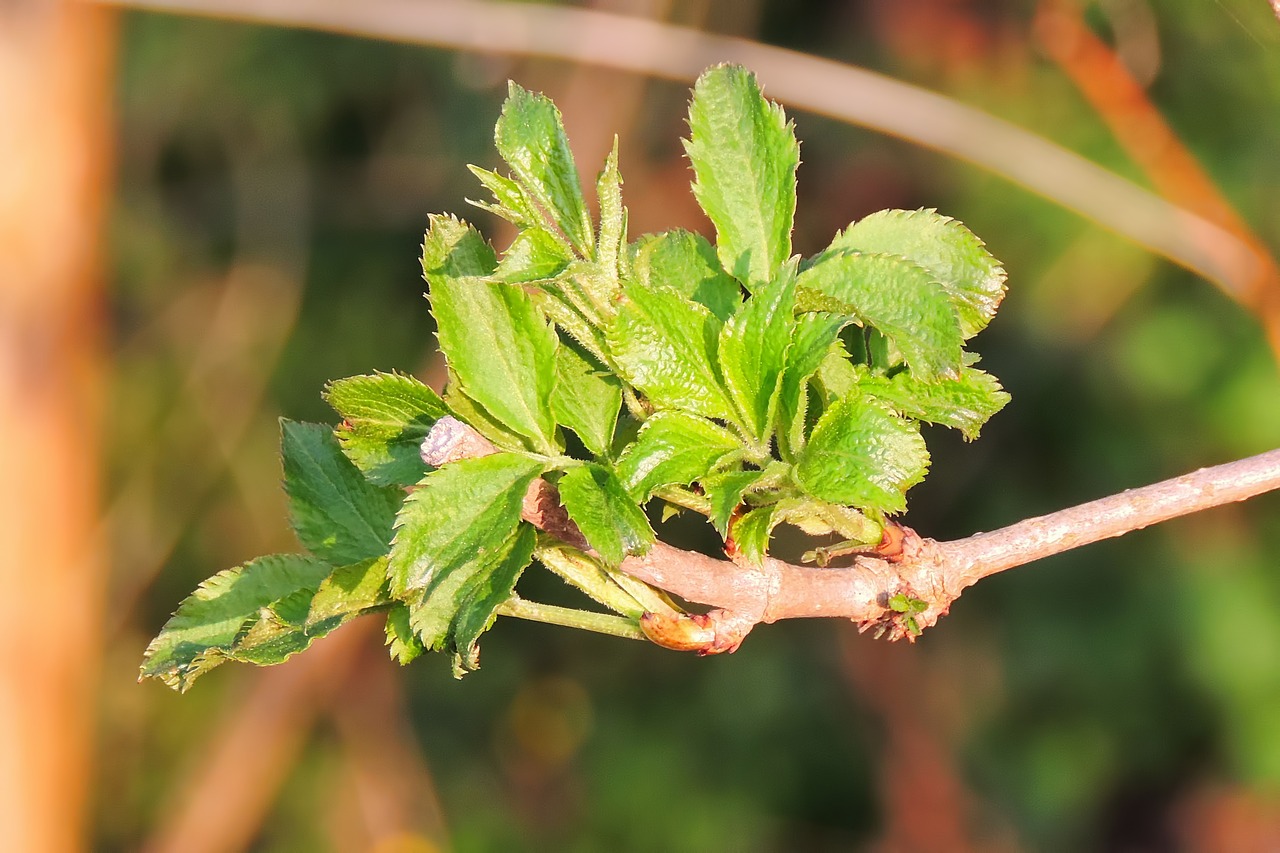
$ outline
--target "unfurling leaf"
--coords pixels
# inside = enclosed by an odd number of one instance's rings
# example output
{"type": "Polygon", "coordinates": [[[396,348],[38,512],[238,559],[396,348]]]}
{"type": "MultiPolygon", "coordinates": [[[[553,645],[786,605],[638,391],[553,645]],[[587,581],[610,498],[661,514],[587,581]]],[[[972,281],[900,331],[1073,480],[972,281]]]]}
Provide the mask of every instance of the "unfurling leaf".
{"type": "Polygon", "coordinates": [[[664,485],[686,485],[705,476],[724,457],[741,448],[740,441],[725,429],[707,420],[679,412],[659,412],[646,421],[635,442],[629,445],[618,460],[617,469],[624,485],[631,494],[641,500],[647,499],[654,490],[664,485]]]}
{"type": "Polygon", "coordinates": [[[836,402],[819,420],[796,466],[796,476],[801,486],[811,495],[833,503],[886,512],[901,512],[906,508],[905,491],[924,478],[930,458],[917,425],[898,416],[882,404],[869,398],[853,397],[836,402]]]}
{"type": "Polygon", "coordinates": [[[959,222],[929,209],[913,210],[886,210],[871,214],[836,236],[827,251],[855,252],[898,255],[927,269],[951,296],[966,340],[985,328],[997,310],[1005,292],[1005,272],[980,239],[959,222]]]}
{"type": "Polygon", "coordinates": [[[442,351],[463,392],[505,428],[524,437],[533,451],[556,453],[555,424],[546,402],[554,386],[556,334],[520,286],[491,283],[480,278],[493,272],[493,255],[480,235],[464,223],[446,217],[433,217],[423,245],[423,266],[442,351]]]}
{"type": "Polygon", "coordinates": [[[409,495],[396,519],[396,531],[390,558],[391,592],[397,599],[405,599],[415,589],[428,591],[456,575],[467,576],[485,567],[498,547],[510,537],[519,522],[523,497],[530,483],[544,470],[542,464],[515,453],[499,453],[450,463],[425,476],[416,490],[409,495]]]}
{"type": "Polygon", "coordinates": [[[618,139],[615,135],[613,147],[597,180],[597,197],[600,210],[600,226],[595,251],[596,266],[600,275],[612,286],[607,289],[615,294],[620,288],[619,281],[624,267],[627,238],[627,211],[623,205],[621,192],[622,180],[618,165],[618,139]]]}
{"type": "Polygon", "coordinates": [[[447,407],[434,391],[414,378],[396,373],[379,373],[333,381],[325,388],[324,397],[344,420],[335,431],[343,452],[372,484],[386,486],[407,486],[417,482],[428,471],[419,454],[420,444],[436,421],[448,413],[447,407]]]}
{"type": "Polygon", "coordinates": [[[723,268],[752,290],[772,279],[780,265],[791,256],[791,235],[796,199],[796,172],[799,162],[799,148],[793,130],[780,107],[764,99],[753,74],[740,66],[719,65],[704,72],[696,82],[689,112],[690,136],[685,147],[695,173],[694,195],[716,228],[718,253],[723,268]]]}
{"type": "Polygon", "coordinates": [[[312,553],[334,565],[342,565],[384,555],[389,549],[394,518],[403,496],[400,490],[371,484],[342,452],[330,428],[323,425],[282,420],[281,450],[283,461],[285,490],[289,497],[290,517],[300,542],[312,553]]]}
{"type": "Polygon", "coordinates": [[[580,181],[559,111],[551,101],[543,95],[531,93],[512,82],[495,130],[495,146],[525,191],[552,216],[554,222],[583,257],[591,257],[593,246],[592,228],[583,197],[580,181]]]}
{"type": "Polygon", "coordinates": [[[801,309],[844,314],[879,332],[895,345],[912,371],[926,381],[958,375],[961,365],[962,334],[951,299],[926,269],[910,261],[890,255],[852,254],[825,254],[799,276],[801,309]]]}
{"type": "Polygon", "coordinates": [[[888,607],[895,612],[904,614],[911,616],[921,613],[928,609],[928,602],[922,599],[911,597],[900,593],[888,598],[888,607]]]}
{"type": "Polygon", "coordinates": [[[521,186],[515,181],[491,171],[469,164],[468,168],[493,195],[495,199],[493,203],[472,200],[468,200],[470,204],[499,216],[521,229],[537,226],[541,222],[541,218],[533,202],[521,186]]]}
{"type": "Polygon", "coordinates": [[[569,515],[588,542],[608,566],[616,568],[627,555],[643,553],[654,540],[654,534],[643,512],[612,471],[600,465],[586,464],[570,469],[557,484],[561,499],[569,515]]]}

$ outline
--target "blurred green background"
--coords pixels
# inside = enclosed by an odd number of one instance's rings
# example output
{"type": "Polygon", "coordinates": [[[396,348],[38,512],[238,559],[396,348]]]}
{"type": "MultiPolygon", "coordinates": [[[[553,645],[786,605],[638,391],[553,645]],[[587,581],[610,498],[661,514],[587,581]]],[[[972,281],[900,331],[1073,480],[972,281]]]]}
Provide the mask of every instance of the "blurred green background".
{"type": "MultiPolygon", "coordinates": [[[[914,647],[887,647],[838,624],[792,623],[758,628],[736,655],[702,660],[635,643],[503,619],[485,639],[482,671],[456,683],[442,655],[400,670],[387,659],[378,630],[350,628],[276,670],[226,666],[184,697],[134,680],[143,647],[183,596],[208,575],[258,554],[291,549],[276,451],[277,417],[333,421],[318,394],[326,379],[393,367],[441,380],[416,254],[429,212],[465,214],[500,243],[511,235],[463,200],[480,192],[464,164],[497,165],[490,136],[509,77],[559,103],[587,175],[618,131],[633,235],[680,225],[710,232],[693,203],[680,147],[688,86],[547,59],[513,59],[231,22],[127,11],[118,37],[117,174],[108,224],[109,379],[104,502],[111,548],[90,847],[99,850],[963,850],[1263,850],[1280,844],[1280,497],[1274,494],[1063,555],[982,582],[914,647]]],[[[802,144],[796,250],[811,254],[848,222],[882,207],[935,207],[971,226],[1009,270],[1009,298],[976,348],[1014,398],[971,446],[939,429],[927,433],[935,462],[905,521],[926,536],[953,538],[1280,445],[1280,378],[1260,320],[1213,285],[1073,213],[972,166],[889,137],[791,108],[802,144]]],[[[1050,4],[948,0],[614,2],[587,4],[760,40],[866,67],[938,91],[1030,129],[1146,186],[1154,183],[1078,85],[1040,26],[1050,4]]],[[[1274,252],[1280,244],[1280,26],[1262,0],[1111,0],[1065,7],[1109,48],[1231,205],[1274,252]]]]}

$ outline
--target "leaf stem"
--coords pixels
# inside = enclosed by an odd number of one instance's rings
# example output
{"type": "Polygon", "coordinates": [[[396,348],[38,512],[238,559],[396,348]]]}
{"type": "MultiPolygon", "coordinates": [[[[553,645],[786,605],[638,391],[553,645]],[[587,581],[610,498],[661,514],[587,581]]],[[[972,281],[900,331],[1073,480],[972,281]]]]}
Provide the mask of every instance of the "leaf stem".
{"type": "Polygon", "coordinates": [[[708,499],[685,488],[674,486],[664,486],[655,490],[653,494],[662,500],[709,517],[712,513],[712,506],[708,499]]]}
{"type": "MultiPolygon", "coordinates": [[[[632,417],[636,419],[639,423],[643,423],[651,413],[644,406],[636,395],[634,390],[629,386],[624,385],[623,392],[623,398],[626,406],[632,417]]],[[[614,369],[616,374],[616,366],[614,369]]]]}
{"type": "Polygon", "coordinates": [[[585,630],[618,637],[642,640],[648,639],[634,621],[623,617],[535,602],[515,597],[498,606],[497,613],[501,615],[585,630]]]}
{"type": "Polygon", "coordinates": [[[647,609],[616,581],[595,559],[583,552],[565,545],[547,544],[542,544],[535,552],[535,557],[547,568],[567,583],[583,592],[598,603],[633,620],[639,619],[647,609]]]}

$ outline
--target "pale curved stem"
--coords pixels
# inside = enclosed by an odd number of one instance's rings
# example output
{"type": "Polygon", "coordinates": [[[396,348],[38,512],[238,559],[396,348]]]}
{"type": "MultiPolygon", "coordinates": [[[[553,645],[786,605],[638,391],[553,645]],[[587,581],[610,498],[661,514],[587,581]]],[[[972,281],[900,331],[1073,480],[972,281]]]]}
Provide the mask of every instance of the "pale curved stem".
{"type": "Polygon", "coordinates": [[[97,3],[135,9],[233,19],[486,53],[549,57],[688,82],[710,64],[729,61],[746,64],[767,84],[768,94],[784,103],[887,133],[973,163],[1075,211],[1218,284],[1226,293],[1252,308],[1262,292],[1266,267],[1253,247],[1221,227],[1036,134],[943,95],[854,66],[740,38],[711,34],[658,21],[572,7],[466,0],[174,0],[88,0],[97,3]]]}

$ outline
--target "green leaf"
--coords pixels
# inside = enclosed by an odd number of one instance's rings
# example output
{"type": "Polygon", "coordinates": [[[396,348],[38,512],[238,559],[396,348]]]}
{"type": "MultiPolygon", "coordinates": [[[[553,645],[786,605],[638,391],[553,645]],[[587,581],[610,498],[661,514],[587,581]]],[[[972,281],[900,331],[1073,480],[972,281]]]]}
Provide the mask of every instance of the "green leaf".
{"type": "MultiPolygon", "coordinates": [[[[459,597],[462,602],[453,621],[454,673],[456,677],[479,668],[479,638],[495,621],[497,608],[512,597],[516,583],[531,560],[537,538],[534,527],[522,523],[507,543],[504,554],[491,570],[476,574],[461,590],[459,597]]],[[[414,619],[420,626],[424,617],[419,611],[414,619]]]]}
{"type": "Polygon", "coordinates": [[[741,442],[729,431],[709,421],[680,412],[658,412],[645,422],[635,442],[627,446],[619,458],[616,469],[623,484],[632,495],[642,500],[647,499],[657,487],[672,484],[686,485],[702,478],[727,455],[741,449],[741,442]]]}
{"type": "Polygon", "coordinates": [[[588,542],[608,566],[616,568],[627,555],[644,553],[654,540],[654,534],[643,511],[612,471],[602,466],[588,463],[570,469],[557,484],[561,500],[569,515],[588,542]]]}
{"type": "Polygon", "coordinates": [[[305,619],[306,632],[313,637],[322,636],[359,615],[390,607],[387,581],[388,559],[384,556],[337,568],[321,583],[313,596],[309,599],[305,619]]]}
{"type": "Polygon", "coordinates": [[[301,423],[282,419],[281,449],[283,460],[285,490],[290,500],[290,517],[300,542],[316,556],[339,566],[386,554],[391,541],[392,525],[403,494],[399,489],[375,486],[344,456],[331,429],[325,425],[301,423]]]}
{"type": "Polygon", "coordinates": [[[506,428],[527,438],[530,450],[555,454],[554,421],[546,404],[554,386],[557,336],[520,286],[487,283],[474,277],[492,273],[492,255],[482,237],[468,226],[450,218],[433,217],[423,245],[423,264],[440,345],[463,391],[506,428]]]}
{"type": "Polygon", "coordinates": [[[560,239],[544,228],[532,227],[521,231],[506,251],[494,275],[495,280],[510,284],[538,281],[555,277],[567,268],[573,259],[560,239]]]}
{"type": "Polygon", "coordinates": [[[396,373],[379,373],[333,381],[326,386],[324,397],[344,420],[335,433],[343,452],[372,484],[384,486],[407,486],[417,482],[428,471],[419,454],[420,444],[436,421],[448,413],[448,408],[434,391],[414,378],[396,373]]]}
{"type": "Polygon", "coordinates": [[[859,390],[882,401],[901,414],[921,420],[958,429],[969,440],[976,439],[982,426],[1011,399],[993,376],[977,368],[964,367],[958,379],[930,383],[922,382],[908,373],[900,373],[890,378],[872,374],[860,376],[858,383],[859,390]]]}
{"type": "Polygon", "coordinates": [[[494,272],[497,262],[493,249],[480,233],[467,223],[453,216],[430,214],[428,229],[424,236],[421,261],[425,279],[430,283],[433,277],[463,279],[489,276],[494,272]]]}
{"type": "Polygon", "coordinates": [[[275,622],[281,626],[291,630],[305,628],[310,606],[313,596],[312,591],[303,589],[296,591],[273,603],[266,609],[275,622]]]}
{"type": "Polygon", "coordinates": [[[780,519],[776,518],[776,503],[753,509],[739,517],[732,527],[731,534],[734,545],[739,554],[746,556],[752,562],[759,565],[766,555],[771,532],[780,519]]]}
{"type": "Polygon", "coordinates": [[[271,614],[270,607],[296,594],[311,595],[332,570],[328,563],[306,555],[274,555],[253,560],[239,567],[221,572],[203,582],[178,608],[146,650],[141,670],[142,677],[157,677],[171,687],[184,693],[198,677],[224,662],[244,654],[260,662],[278,662],[306,645],[305,634],[290,626],[283,633],[301,635],[301,643],[296,639],[272,650],[274,659],[265,659],[243,640],[261,619],[281,621],[271,614]]]}
{"type": "Polygon", "coordinates": [[[508,95],[495,129],[495,143],[498,151],[524,189],[550,216],[581,255],[590,258],[593,248],[592,227],[583,196],[578,174],[559,111],[547,96],[531,93],[511,81],[508,95]]]}
{"type": "Polygon", "coordinates": [[[907,259],[927,269],[949,294],[956,309],[964,338],[971,338],[987,325],[996,312],[1005,294],[1005,272],[980,239],[962,224],[931,209],[912,210],[885,210],[869,215],[836,236],[827,251],[852,251],[877,254],[893,254],[907,259]]]}
{"type": "Polygon", "coordinates": [[[396,520],[396,532],[390,559],[391,594],[404,600],[411,590],[425,590],[428,595],[441,584],[454,584],[454,588],[471,575],[486,566],[494,551],[510,536],[519,522],[522,500],[530,483],[544,470],[541,463],[518,454],[505,452],[453,462],[427,474],[406,500],[396,520]]]}
{"type": "Polygon", "coordinates": [[[506,536],[498,540],[481,556],[464,569],[440,576],[427,588],[414,591],[408,598],[411,627],[426,648],[437,652],[451,646],[456,653],[455,627],[467,611],[477,591],[483,597],[489,574],[511,568],[509,562],[518,562],[523,551],[524,561],[515,572],[517,576],[528,562],[532,549],[532,544],[524,553],[524,543],[533,541],[525,531],[529,526],[523,523],[510,529],[506,536]]]}
{"type": "Polygon", "coordinates": [[[814,376],[815,384],[820,388],[825,402],[830,403],[854,393],[859,380],[863,374],[851,361],[843,345],[833,345],[823,358],[814,376]]]}
{"type": "Polygon", "coordinates": [[[704,72],[695,85],[689,115],[691,134],[685,146],[696,176],[693,191],[699,203],[716,228],[718,252],[722,267],[753,290],[772,279],[780,265],[791,256],[791,234],[796,200],[796,172],[799,162],[799,147],[792,127],[779,106],[764,100],[754,76],[741,66],[719,65],[704,72]]]}
{"type": "Polygon", "coordinates": [[[714,247],[701,235],[677,229],[657,234],[644,235],[633,246],[632,270],[636,280],[649,289],[669,288],[702,305],[723,322],[735,314],[742,302],[741,285],[721,267],[714,247]]]}
{"type": "Polygon", "coordinates": [[[959,375],[963,340],[955,311],[946,292],[938,286],[931,273],[915,263],[890,255],[850,254],[830,254],[823,257],[799,275],[798,284],[802,291],[800,299],[802,310],[817,310],[845,314],[885,335],[898,349],[911,370],[926,381],[959,375]]]}
{"type": "Polygon", "coordinates": [[[915,615],[923,612],[928,609],[928,602],[922,599],[912,597],[899,593],[889,598],[888,603],[889,608],[895,612],[910,615],[915,615]]]}
{"type": "Polygon", "coordinates": [[[408,605],[396,602],[388,612],[385,628],[386,642],[392,659],[402,665],[407,665],[425,653],[427,649],[414,632],[410,622],[410,614],[408,605]]]}
{"type": "Polygon", "coordinates": [[[545,313],[581,341],[584,337],[593,340],[599,338],[602,330],[614,315],[618,292],[617,280],[603,281],[595,263],[579,261],[571,265],[555,277],[537,282],[538,291],[553,298],[553,302],[563,309],[572,312],[576,318],[567,325],[562,322],[562,313],[544,309],[545,313]],[[588,330],[584,335],[576,327],[579,322],[588,330]]]}
{"type": "Polygon", "coordinates": [[[929,456],[918,426],[901,418],[882,404],[867,397],[852,397],[837,401],[819,420],[796,466],[796,480],[810,495],[835,503],[888,512],[901,512],[906,508],[905,491],[923,479],[928,469],[929,456]]]}
{"type": "Polygon", "coordinates": [[[479,404],[465,394],[456,376],[451,369],[447,369],[448,380],[446,385],[444,399],[452,415],[471,426],[499,447],[504,449],[522,451],[527,449],[528,440],[508,429],[479,404]]]}
{"type": "Polygon", "coordinates": [[[299,592],[275,607],[264,608],[257,620],[252,622],[238,639],[234,650],[228,655],[228,659],[262,666],[273,665],[284,662],[291,656],[308,648],[313,640],[301,627],[290,620],[289,611],[302,606],[306,598],[306,592],[299,592]]]}
{"type": "Polygon", "coordinates": [[[491,171],[472,165],[466,166],[494,196],[495,203],[467,200],[474,206],[492,213],[508,221],[522,229],[538,225],[542,219],[532,201],[517,182],[491,171]]]}
{"type": "Polygon", "coordinates": [[[751,436],[761,442],[767,442],[771,432],[788,351],[796,325],[794,311],[796,296],[796,278],[794,264],[783,267],[772,281],[759,285],[743,306],[724,326],[719,339],[719,360],[729,393],[751,436]]]}
{"type": "Polygon", "coordinates": [[[577,288],[573,276],[563,274],[555,279],[539,282],[537,291],[531,294],[536,306],[558,327],[571,338],[603,363],[609,360],[607,343],[603,329],[596,319],[594,311],[589,317],[585,310],[576,304],[572,295],[577,288]]]}
{"type": "Polygon", "coordinates": [[[831,351],[848,319],[842,315],[813,312],[797,316],[793,339],[779,393],[777,419],[779,428],[780,446],[785,459],[791,458],[803,448],[805,440],[805,424],[808,406],[808,381],[831,351]]]}
{"type": "Polygon", "coordinates": [[[572,429],[591,452],[598,456],[606,455],[610,447],[622,401],[621,383],[614,376],[589,360],[576,346],[562,342],[557,352],[557,380],[550,403],[557,422],[572,429]]]}
{"type": "Polygon", "coordinates": [[[756,469],[745,469],[707,475],[700,479],[703,491],[711,506],[712,513],[709,517],[713,524],[723,537],[728,535],[729,524],[734,512],[742,502],[742,495],[760,479],[764,472],[756,469]]]}
{"type": "Polygon", "coordinates": [[[650,290],[632,282],[626,289],[626,297],[608,334],[608,344],[620,372],[627,381],[644,393],[656,409],[676,409],[710,418],[735,419],[733,409],[714,367],[713,358],[722,324],[707,309],[666,288],[650,290]]]}

